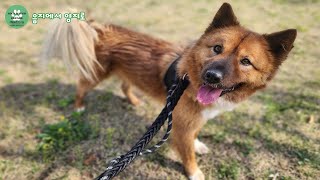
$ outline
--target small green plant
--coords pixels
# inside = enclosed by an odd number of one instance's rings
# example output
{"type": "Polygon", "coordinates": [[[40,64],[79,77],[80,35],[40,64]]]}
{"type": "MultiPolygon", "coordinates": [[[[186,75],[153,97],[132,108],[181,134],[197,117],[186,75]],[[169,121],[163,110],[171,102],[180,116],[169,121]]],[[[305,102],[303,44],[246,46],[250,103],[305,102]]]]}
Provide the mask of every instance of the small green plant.
{"type": "Polygon", "coordinates": [[[239,164],[235,161],[232,161],[228,162],[223,162],[218,165],[217,171],[218,175],[218,179],[230,179],[234,180],[237,179],[239,172],[239,164]]]}
{"type": "Polygon", "coordinates": [[[48,91],[45,97],[46,100],[50,102],[58,98],[58,96],[56,92],[54,91],[48,91]]]}
{"type": "Polygon", "coordinates": [[[250,153],[254,151],[254,148],[251,142],[249,141],[244,141],[236,140],[232,143],[236,146],[238,147],[236,148],[240,148],[239,149],[243,154],[244,156],[248,156],[250,153]]]}
{"type": "Polygon", "coordinates": [[[223,142],[226,138],[226,133],[222,132],[218,132],[216,133],[212,136],[212,140],[217,143],[223,142]]]}
{"type": "Polygon", "coordinates": [[[99,97],[100,100],[100,97],[102,101],[106,101],[106,102],[110,100],[111,100],[112,96],[113,98],[113,93],[111,91],[107,91],[107,92],[99,97]]]}
{"type": "Polygon", "coordinates": [[[115,130],[115,128],[110,128],[110,127],[106,129],[106,144],[105,144],[107,148],[111,148],[112,146],[112,140],[115,130]]]}
{"type": "Polygon", "coordinates": [[[89,139],[92,134],[92,130],[90,124],[85,121],[80,119],[81,115],[82,114],[74,112],[69,119],[62,118],[60,122],[53,124],[45,124],[43,125],[41,133],[37,135],[39,142],[37,147],[38,151],[42,154],[45,159],[51,159],[55,153],[65,149],[71,145],[75,143],[79,142],[83,140],[89,139]]]}
{"type": "Polygon", "coordinates": [[[64,108],[73,103],[74,101],[74,99],[70,97],[66,98],[65,98],[58,101],[58,107],[63,108],[64,108]]]}

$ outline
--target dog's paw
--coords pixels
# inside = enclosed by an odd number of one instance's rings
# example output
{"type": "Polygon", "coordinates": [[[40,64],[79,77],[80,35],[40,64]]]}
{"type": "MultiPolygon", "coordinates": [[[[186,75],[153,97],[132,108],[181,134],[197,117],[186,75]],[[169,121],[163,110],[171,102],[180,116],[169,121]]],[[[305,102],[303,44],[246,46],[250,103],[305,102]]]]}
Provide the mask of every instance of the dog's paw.
{"type": "Polygon", "coordinates": [[[141,101],[138,99],[133,99],[129,100],[130,102],[133,106],[137,106],[141,105],[141,101]]]}
{"type": "Polygon", "coordinates": [[[205,180],[205,176],[204,175],[200,169],[197,169],[195,173],[193,175],[189,176],[189,180],[205,180]]]}
{"type": "Polygon", "coordinates": [[[194,145],[196,153],[201,154],[205,154],[209,153],[209,148],[202,142],[197,139],[194,140],[194,145]]]}
{"type": "Polygon", "coordinates": [[[86,111],[85,110],[85,106],[83,106],[81,107],[75,108],[75,111],[79,113],[86,111]]]}

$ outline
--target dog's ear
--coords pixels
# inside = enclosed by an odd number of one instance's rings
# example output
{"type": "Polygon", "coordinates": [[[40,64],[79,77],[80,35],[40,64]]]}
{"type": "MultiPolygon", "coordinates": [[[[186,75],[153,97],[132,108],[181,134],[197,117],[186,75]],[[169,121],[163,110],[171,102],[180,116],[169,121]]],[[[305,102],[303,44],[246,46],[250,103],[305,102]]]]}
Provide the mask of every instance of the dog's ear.
{"type": "Polygon", "coordinates": [[[239,23],[232,9],[231,5],[227,3],[223,3],[223,4],[218,11],[215,16],[213,20],[209,26],[206,30],[205,32],[208,32],[216,28],[221,28],[231,26],[235,26],[239,25],[239,23]]]}
{"type": "Polygon", "coordinates": [[[267,34],[263,35],[267,41],[269,45],[270,50],[272,54],[275,59],[277,64],[280,65],[286,58],[288,54],[291,50],[293,48],[293,44],[296,38],[297,34],[297,30],[295,29],[289,29],[284,31],[276,32],[271,34],[267,34]]]}

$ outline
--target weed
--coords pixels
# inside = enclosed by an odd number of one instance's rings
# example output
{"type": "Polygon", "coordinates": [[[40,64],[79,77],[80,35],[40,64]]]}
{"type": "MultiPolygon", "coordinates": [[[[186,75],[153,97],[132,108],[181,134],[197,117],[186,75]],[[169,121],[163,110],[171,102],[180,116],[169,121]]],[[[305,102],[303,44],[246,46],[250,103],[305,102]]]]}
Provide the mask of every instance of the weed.
{"type": "Polygon", "coordinates": [[[71,115],[70,119],[63,118],[60,122],[53,124],[44,124],[41,133],[37,135],[39,142],[37,148],[39,152],[43,155],[44,159],[51,159],[54,153],[58,152],[65,149],[72,144],[79,142],[83,140],[89,139],[91,132],[91,127],[88,122],[84,121],[80,119],[81,114],[76,112],[71,115]]]}
{"type": "Polygon", "coordinates": [[[229,162],[223,162],[218,165],[217,170],[218,175],[218,179],[233,179],[233,180],[237,179],[239,172],[239,164],[235,161],[233,160],[229,162]]]}
{"type": "Polygon", "coordinates": [[[106,102],[110,100],[111,100],[112,96],[113,98],[113,93],[109,91],[107,91],[107,92],[99,97],[100,100],[100,97],[102,101],[106,101],[106,102]]]}
{"type": "Polygon", "coordinates": [[[69,98],[65,98],[58,101],[58,107],[63,108],[67,107],[68,106],[74,102],[74,98],[72,97],[67,97],[69,98]]]}
{"type": "Polygon", "coordinates": [[[218,132],[212,135],[212,140],[217,143],[223,142],[226,138],[226,133],[222,132],[218,132]]]}
{"type": "Polygon", "coordinates": [[[111,128],[109,126],[106,130],[106,145],[105,143],[106,148],[111,148],[112,146],[112,141],[113,143],[112,139],[115,131],[115,128],[111,128]]]}
{"type": "Polygon", "coordinates": [[[236,140],[232,143],[237,147],[238,147],[243,154],[244,156],[248,156],[253,150],[254,152],[254,148],[251,142],[249,141],[244,141],[236,140]]]}
{"type": "Polygon", "coordinates": [[[55,91],[48,91],[45,97],[46,100],[50,102],[58,97],[55,91]]]}

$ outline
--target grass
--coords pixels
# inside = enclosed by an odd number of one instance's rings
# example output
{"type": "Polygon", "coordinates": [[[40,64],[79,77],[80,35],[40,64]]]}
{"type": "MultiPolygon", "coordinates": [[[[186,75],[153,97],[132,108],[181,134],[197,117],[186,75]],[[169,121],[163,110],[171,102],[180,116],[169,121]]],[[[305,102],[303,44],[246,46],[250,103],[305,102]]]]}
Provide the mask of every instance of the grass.
{"type": "MultiPolygon", "coordinates": [[[[44,160],[52,159],[56,153],[60,152],[64,150],[73,144],[78,143],[84,140],[88,140],[90,137],[94,137],[96,133],[92,131],[94,130],[87,121],[80,119],[81,115],[80,113],[75,112],[67,119],[63,116],[61,117],[61,121],[53,124],[43,124],[42,127],[41,132],[36,136],[39,140],[37,147],[38,151],[42,155],[44,160]]],[[[61,108],[61,104],[59,100],[58,105],[61,108]]]]}
{"type": "Polygon", "coordinates": [[[58,103],[58,107],[63,108],[67,107],[68,106],[74,102],[74,98],[72,97],[67,97],[67,98],[59,100],[58,103]]]}
{"type": "Polygon", "coordinates": [[[113,140],[113,136],[116,129],[112,128],[107,128],[106,131],[106,142],[105,147],[107,148],[111,148],[113,143],[112,144],[113,140]]]}
{"type": "Polygon", "coordinates": [[[241,152],[242,152],[244,156],[248,156],[254,149],[252,143],[250,141],[246,141],[236,140],[233,142],[236,147],[238,147],[240,153],[241,152]]]}
{"type": "Polygon", "coordinates": [[[217,170],[217,175],[218,179],[231,179],[233,180],[238,178],[239,169],[239,165],[238,163],[234,161],[229,161],[231,162],[223,162],[218,165],[217,170]]]}
{"type": "MultiPolygon", "coordinates": [[[[51,62],[46,69],[38,66],[38,55],[49,20],[41,19],[37,25],[29,24],[20,29],[10,29],[1,20],[0,29],[0,179],[92,179],[106,168],[105,162],[129,150],[152,122],[162,106],[155,104],[149,98],[140,95],[144,103],[137,108],[129,105],[120,91],[120,83],[113,77],[90,92],[86,98],[87,112],[79,116],[72,114],[76,79],[68,73],[60,61],[51,62]]],[[[209,154],[196,157],[200,167],[209,179],[291,179],[317,179],[320,175],[320,70],[319,51],[320,43],[319,26],[320,14],[319,10],[320,2],[316,0],[301,1],[291,0],[249,1],[230,1],[241,23],[247,27],[261,33],[267,33],[289,28],[298,28],[298,35],[294,49],[280,69],[278,74],[265,90],[259,92],[245,102],[241,103],[235,111],[224,113],[207,123],[199,135],[200,140],[206,143],[211,150],[209,154]]],[[[27,1],[18,0],[14,4],[23,4],[31,12],[62,12],[65,7],[70,6],[88,12],[88,16],[100,22],[110,22],[181,44],[187,43],[198,38],[212,19],[214,13],[223,1],[198,0],[156,1],[151,0],[143,1],[124,0],[120,1],[78,1],[74,0],[44,1],[33,0],[27,1]]],[[[183,169],[170,152],[166,144],[160,151],[145,157],[139,158],[116,179],[186,179],[183,169]]],[[[0,12],[4,12],[12,2],[8,0],[0,2],[0,12]]],[[[160,139],[161,135],[154,140],[160,139]]]]}

